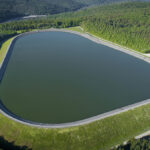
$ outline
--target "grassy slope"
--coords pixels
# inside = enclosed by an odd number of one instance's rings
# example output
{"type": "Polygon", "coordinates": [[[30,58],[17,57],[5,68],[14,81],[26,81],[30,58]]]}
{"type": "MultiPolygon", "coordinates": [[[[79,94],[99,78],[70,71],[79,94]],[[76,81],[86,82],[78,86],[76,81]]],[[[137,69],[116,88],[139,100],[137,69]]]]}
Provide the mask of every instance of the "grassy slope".
{"type": "Polygon", "coordinates": [[[65,28],[67,30],[76,31],[81,33],[85,33],[84,32],[80,26],[75,27],[65,28]]]}
{"type": "Polygon", "coordinates": [[[30,127],[20,124],[8,119],[0,114],[0,135],[9,141],[15,141],[15,145],[26,145],[34,150],[71,150],[94,150],[107,149],[130,138],[134,137],[133,136],[150,129],[150,105],[146,105],[124,113],[120,114],[98,121],[92,123],[87,125],[82,126],[63,129],[41,129],[30,127]]]}
{"type": "Polygon", "coordinates": [[[7,49],[13,39],[14,38],[10,38],[10,39],[4,42],[1,47],[0,52],[0,64],[1,64],[7,52],[7,49]]]}

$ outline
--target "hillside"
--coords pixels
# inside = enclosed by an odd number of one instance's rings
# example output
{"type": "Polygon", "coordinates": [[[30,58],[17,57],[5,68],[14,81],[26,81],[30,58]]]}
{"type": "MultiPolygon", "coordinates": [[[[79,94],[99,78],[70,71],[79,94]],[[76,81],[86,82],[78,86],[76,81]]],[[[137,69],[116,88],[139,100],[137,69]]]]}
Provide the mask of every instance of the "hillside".
{"type": "Polygon", "coordinates": [[[13,18],[28,15],[38,14],[36,15],[44,14],[54,14],[62,12],[71,11],[76,10],[84,6],[80,3],[79,2],[75,2],[72,0],[54,0],[56,1],[50,0],[0,0],[0,22],[5,20],[13,18]]]}
{"type": "Polygon", "coordinates": [[[110,5],[100,6],[89,8],[72,13],[66,13],[55,15],[54,14],[55,18],[82,18],[80,24],[81,28],[82,26],[86,32],[89,32],[97,36],[107,40],[127,47],[144,53],[149,53],[150,51],[150,3],[148,2],[128,2],[126,3],[116,4],[110,5]]]}
{"type": "Polygon", "coordinates": [[[89,8],[74,12],[62,13],[63,14],[52,15],[44,19],[37,19],[10,23],[4,24],[0,26],[0,32],[1,34],[0,41],[8,38],[8,35],[13,36],[15,31],[22,30],[40,29],[54,27],[59,28],[61,27],[66,28],[64,27],[80,26],[84,28],[84,30],[102,38],[138,51],[145,53],[149,53],[150,51],[150,3],[146,2],[131,2],[127,3],[118,4],[102,6],[97,6],[93,8],[89,8]]]}
{"type": "MultiPolygon", "coordinates": [[[[55,14],[63,12],[72,11],[78,10],[78,9],[86,7],[92,5],[104,4],[109,3],[120,2],[124,1],[128,1],[129,0],[0,0],[0,22],[10,19],[22,16],[31,15],[40,15],[55,14]]],[[[135,0],[131,0],[129,1],[134,1],[135,0]]],[[[145,0],[141,0],[143,1],[145,0]]],[[[150,0],[146,0],[148,1],[150,0]]]]}
{"type": "Polygon", "coordinates": [[[145,2],[148,1],[146,2],[150,1],[150,0],[74,0],[77,2],[78,2],[89,5],[103,4],[115,3],[118,2],[125,2],[126,1],[126,2],[130,1],[131,2],[135,1],[139,1],[143,2],[141,1],[145,2]]]}

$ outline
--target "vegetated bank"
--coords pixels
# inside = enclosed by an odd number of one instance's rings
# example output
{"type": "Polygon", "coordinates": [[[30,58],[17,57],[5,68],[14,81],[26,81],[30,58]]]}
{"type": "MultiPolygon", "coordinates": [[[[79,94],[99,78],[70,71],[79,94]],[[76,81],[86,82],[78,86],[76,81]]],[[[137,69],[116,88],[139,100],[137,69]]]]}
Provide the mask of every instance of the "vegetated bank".
{"type": "MultiPolygon", "coordinates": [[[[149,125],[150,121],[149,114],[150,116],[150,105],[146,105],[141,107],[101,120],[92,123],[87,125],[64,129],[39,129],[26,126],[15,122],[7,118],[0,114],[0,134],[5,139],[9,141],[15,141],[15,145],[25,145],[33,149],[60,149],[64,150],[69,149],[75,150],[82,149],[90,150],[107,149],[111,147],[135,136],[141,133],[150,129],[149,125]]],[[[100,21],[97,21],[97,17],[103,16],[102,21],[105,21],[105,24],[102,24],[103,30],[104,35],[109,37],[111,42],[112,41],[121,34],[122,34],[121,40],[117,43],[120,44],[122,40],[123,44],[122,45],[132,48],[136,46],[135,50],[142,52],[149,52],[149,42],[147,42],[150,38],[149,26],[150,22],[149,3],[127,3],[118,5],[108,6],[106,8],[100,7],[93,9],[89,9],[75,13],[76,14],[71,13],[54,16],[47,19],[38,19],[15,22],[2,24],[0,26],[0,32],[1,42],[8,38],[20,33],[36,29],[40,29],[54,27],[60,28],[64,27],[68,27],[80,25],[85,28],[85,31],[89,31],[93,28],[94,32],[92,31],[90,32],[96,33],[102,29],[98,26],[100,21]],[[115,27],[118,22],[111,24],[110,21],[109,15],[113,15],[112,17],[113,21],[117,20],[120,15],[121,18],[126,17],[120,21],[119,26],[115,27]],[[95,23],[99,22],[97,26],[93,26],[90,19],[95,16],[95,23]],[[112,36],[113,31],[118,32],[118,36],[112,36]],[[127,42],[123,42],[126,39],[130,40],[130,45],[128,46],[127,42]],[[86,24],[86,19],[90,20],[86,24]],[[126,22],[129,22],[129,25],[126,25],[126,22]],[[86,11],[90,12],[87,15],[86,11]],[[132,17],[129,16],[130,12],[132,17]],[[143,44],[142,48],[140,44],[143,44]],[[126,19],[125,22],[122,20],[126,19]],[[122,8],[126,7],[126,9],[122,8]],[[109,8],[113,8],[112,10],[109,8]],[[104,31],[106,31],[106,35],[104,31]]],[[[102,34],[98,34],[98,36],[102,36],[104,38],[102,34]]]]}
{"type": "Polygon", "coordinates": [[[10,38],[10,39],[4,42],[1,47],[0,52],[0,68],[2,64],[1,64],[3,61],[7,52],[8,48],[10,44],[13,39],[14,38],[10,38]]]}

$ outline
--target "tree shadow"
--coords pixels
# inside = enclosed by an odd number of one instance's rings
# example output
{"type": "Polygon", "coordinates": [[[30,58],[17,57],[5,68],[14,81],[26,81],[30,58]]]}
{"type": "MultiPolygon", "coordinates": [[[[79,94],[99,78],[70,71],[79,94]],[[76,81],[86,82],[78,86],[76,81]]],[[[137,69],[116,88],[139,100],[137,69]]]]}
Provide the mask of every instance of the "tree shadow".
{"type": "Polygon", "coordinates": [[[123,144],[119,146],[116,148],[110,149],[113,150],[134,150],[134,149],[138,150],[136,149],[141,150],[150,150],[150,135],[143,137],[139,139],[134,139],[134,138],[128,141],[125,145],[123,144]]]}
{"type": "Polygon", "coordinates": [[[13,142],[9,142],[5,139],[3,138],[5,137],[0,136],[0,150],[31,150],[33,149],[26,147],[28,146],[19,146],[15,145],[14,140],[13,142]]]}

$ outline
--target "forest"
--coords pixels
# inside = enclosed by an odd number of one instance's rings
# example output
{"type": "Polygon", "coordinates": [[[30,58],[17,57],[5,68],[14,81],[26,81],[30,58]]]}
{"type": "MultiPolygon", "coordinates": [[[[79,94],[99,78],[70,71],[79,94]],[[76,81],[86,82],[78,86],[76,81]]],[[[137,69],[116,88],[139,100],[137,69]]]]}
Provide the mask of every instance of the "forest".
{"type": "MultiPolygon", "coordinates": [[[[100,5],[118,2],[130,1],[128,0],[0,0],[0,22],[6,21],[7,20],[24,16],[33,15],[42,15],[55,14],[63,12],[74,11],[87,7],[94,5],[100,5]]],[[[141,1],[150,1],[148,0],[138,0],[141,1]]],[[[132,1],[136,1],[134,0],[129,0],[132,1]]]]}
{"type": "Polygon", "coordinates": [[[97,10],[97,14],[95,16],[89,17],[81,23],[81,25],[84,29],[84,30],[89,32],[100,37],[126,47],[139,51],[143,53],[149,53],[150,51],[150,3],[124,3],[126,4],[117,5],[106,7],[97,10]]]}
{"type": "Polygon", "coordinates": [[[71,0],[35,0],[0,0],[0,22],[2,22],[6,20],[23,16],[34,15],[41,15],[54,14],[62,12],[73,11],[80,9],[80,8],[86,6],[81,3],[71,0]]]}
{"type": "Polygon", "coordinates": [[[64,28],[77,26],[81,26],[85,31],[107,40],[132,49],[139,51],[143,53],[150,53],[150,3],[146,2],[129,2],[127,3],[116,4],[110,5],[93,7],[84,9],[76,12],[72,12],[64,13],[56,15],[49,15],[47,18],[33,19],[17,21],[5,23],[0,24],[0,43],[9,38],[13,36],[22,32],[30,31],[34,29],[45,29],[53,27],[54,28],[64,28]]]}
{"type": "Polygon", "coordinates": [[[111,149],[114,150],[149,150],[150,148],[150,136],[145,136],[147,137],[144,137],[140,139],[133,139],[127,142],[127,144],[123,145],[125,144],[120,145],[116,148],[111,149]]]}

